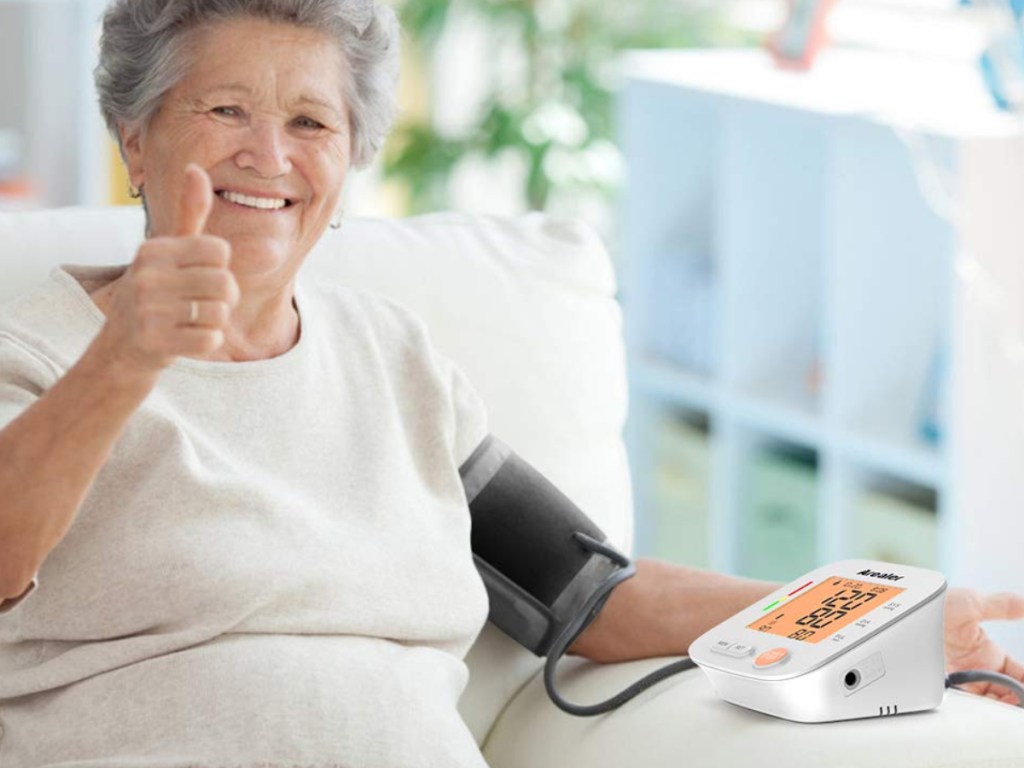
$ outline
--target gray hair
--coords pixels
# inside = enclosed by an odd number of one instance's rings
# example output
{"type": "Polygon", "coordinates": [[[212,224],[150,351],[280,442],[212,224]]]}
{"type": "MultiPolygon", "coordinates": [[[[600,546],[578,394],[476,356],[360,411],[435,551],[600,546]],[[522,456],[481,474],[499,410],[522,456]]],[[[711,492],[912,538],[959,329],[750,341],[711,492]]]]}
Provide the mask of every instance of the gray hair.
{"type": "Polygon", "coordinates": [[[387,135],[395,118],[399,49],[399,25],[393,9],[370,0],[113,0],[104,14],[99,61],[94,74],[102,114],[124,157],[118,126],[119,122],[134,127],[146,126],[159,107],[163,96],[183,78],[187,69],[183,56],[188,32],[208,22],[249,16],[321,30],[334,36],[347,62],[346,95],[352,140],[352,165],[358,169],[369,165],[387,135]]]}

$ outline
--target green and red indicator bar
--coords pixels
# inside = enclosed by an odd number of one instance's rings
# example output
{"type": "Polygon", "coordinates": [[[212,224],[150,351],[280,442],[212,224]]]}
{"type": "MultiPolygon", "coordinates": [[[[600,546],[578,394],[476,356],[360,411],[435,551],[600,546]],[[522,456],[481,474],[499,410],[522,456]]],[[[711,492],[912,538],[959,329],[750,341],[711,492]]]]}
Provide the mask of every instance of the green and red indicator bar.
{"type": "Polygon", "coordinates": [[[786,595],[786,597],[775,601],[762,609],[762,612],[768,611],[783,602],[788,598],[799,592],[812,584],[813,580],[804,584],[786,595]]]}

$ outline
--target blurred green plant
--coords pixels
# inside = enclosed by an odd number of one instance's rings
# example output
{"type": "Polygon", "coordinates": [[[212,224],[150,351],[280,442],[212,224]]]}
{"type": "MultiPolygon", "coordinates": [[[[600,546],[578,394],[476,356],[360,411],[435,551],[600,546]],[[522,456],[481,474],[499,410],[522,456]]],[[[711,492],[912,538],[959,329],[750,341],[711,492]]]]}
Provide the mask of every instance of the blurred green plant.
{"type": "Polygon", "coordinates": [[[456,136],[442,135],[429,120],[400,122],[386,145],[383,157],[383,176],[403,182],[409,191],[410,214],[450,207],[449,182],[457,163],[471,156],[494,158],[509,151],[519,156],[526,169],[523,195],[529,209],[544,210],[553,193],[585,189],[612,195],[620,179],[621,157],[613,142],[613,63],[619,50],[756,44],[755,38],[728,26],[721,2],[711,3],[694,0],[631,0],[627,3],[584,0],[401,0],[397,6],[406,38],[423,59],[429,61],[456,14],[469,14],[485,20],[495,48],[508,44],[520,48],[524,62],[521,87],[503,87],[494,76],[474,124],[456,136]]]}

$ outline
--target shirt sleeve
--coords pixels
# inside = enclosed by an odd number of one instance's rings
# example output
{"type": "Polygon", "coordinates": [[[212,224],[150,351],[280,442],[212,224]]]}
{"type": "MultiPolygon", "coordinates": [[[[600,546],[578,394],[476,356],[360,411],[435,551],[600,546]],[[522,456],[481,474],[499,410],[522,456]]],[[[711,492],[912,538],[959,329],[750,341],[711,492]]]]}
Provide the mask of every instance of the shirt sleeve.
{"type": "MultiPolygon", "coordinates": [[[[6,332],[0,331],[0,431],[6,427],[39,398],[58,376],[53,368],[42,358],[30,350],[28,346],[6,332]]],[[[35,589],[38,583],[38,572],[20,596],[0,601],[0,615],[8,613],[24,601],[35,589]]]]}
{"type": "Polygon", "coordinates": [[[486,407],[482,399],[462,369],[448,358],[442,358],[442,366],[447,369],[450,383],[450,390],[455,424],[452,447],[452,451],[456,466],[461,467],[489,433],[489,421],[486,407]]]}
{"type": "Polygon", "coordinates": [[[446,391],[441,397],[447,396],[452,408],[453,422],[448,438],[450,448],[456,467],[460,467],[488,434],[489,426],[487,409],[482,398],[459,365],[435,346],[431,332],[422,318],[398,302],[378,294],[362,293],[372,299],[376,306],[389,308],[389,312],[385,313],[386,323],[380,332],[387,338],[400,338],[410,340],[410,344],[420,362],[425,361],[440,378],[440,384],[446,391]]]}

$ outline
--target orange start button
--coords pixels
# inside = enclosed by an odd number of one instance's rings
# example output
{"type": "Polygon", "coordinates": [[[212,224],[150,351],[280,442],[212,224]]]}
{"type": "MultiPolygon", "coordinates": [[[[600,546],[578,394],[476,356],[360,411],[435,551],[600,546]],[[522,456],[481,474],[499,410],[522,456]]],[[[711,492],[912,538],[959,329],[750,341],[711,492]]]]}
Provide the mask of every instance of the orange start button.
{"type": "Polygon", "coordinates": [[[766,668],[782,662],[788,658],[789,654],[788,650],[782,647],[778,647],[764,652],[757,657],[753,662],[755,667],[760,668],[766,668]]]}

